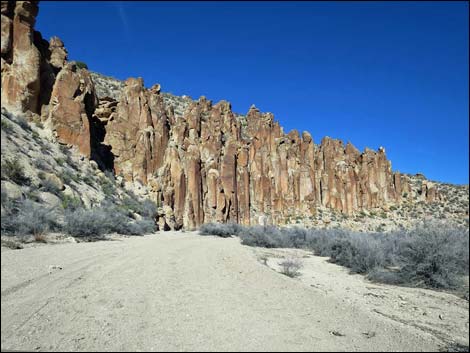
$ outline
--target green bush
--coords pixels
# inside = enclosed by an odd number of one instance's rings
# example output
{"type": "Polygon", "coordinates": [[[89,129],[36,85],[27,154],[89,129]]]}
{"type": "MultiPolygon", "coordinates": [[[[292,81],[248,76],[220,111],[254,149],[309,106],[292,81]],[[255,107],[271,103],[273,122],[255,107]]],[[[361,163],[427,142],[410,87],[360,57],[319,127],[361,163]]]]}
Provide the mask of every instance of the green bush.
{"type": "Polygon", "coordinates": [[[29,185],[30,179],[24,174],[24,170],[22,166],[17,159],[7,159],[1,162],[1,179],[8,179],[20,185],[29,185]]]}
{"type": "Polygon", "coordinates": [[[13,131],[13,127],[11,123],[10,123],[5,119],[2,118],[1,121],[1,130],[3,130],[8,133],[11,133],[13,131]]]}
{"type": "Polygon", "coordinates": [[[41,191],[48,192],[60,197],[62,196],[61,194],[61,190],[55,182],[50,179],[46,178],[41,181],[41,185],[40,187],[41,191]]]}
{"type": "Polygon", "coordinates": [[[66,161],[62,158],[58,157],[59,158],[55,158],[56,163],[60,166],[63,166],[65,162],[66,161]]]}
{"type": "Polygon", "coordinates": [[[87,64],[81,61],[75,61],[76,66],[81,69],[88,69],[88,68],[87,64]]]}
{"type": "Polygon", "coordinates": [[[69,195],[63,194],[62,198],[62,202],[61,205],[64,210],[68,210],[73,211],[84,207],[81,199],[77,197],[74,197],[69,195]]]}
{"type": "Polygon", "coordinates": [[[146,199],[143,201],[139,201],[135,195],[129,194],[132,196],[126,196],[122,201],[121,205],[123,209],[130,213],[136,213],[140,215],[145,218],[154,218],[156,214],[157,210],[157,206],[152,200],[146,199]]]}

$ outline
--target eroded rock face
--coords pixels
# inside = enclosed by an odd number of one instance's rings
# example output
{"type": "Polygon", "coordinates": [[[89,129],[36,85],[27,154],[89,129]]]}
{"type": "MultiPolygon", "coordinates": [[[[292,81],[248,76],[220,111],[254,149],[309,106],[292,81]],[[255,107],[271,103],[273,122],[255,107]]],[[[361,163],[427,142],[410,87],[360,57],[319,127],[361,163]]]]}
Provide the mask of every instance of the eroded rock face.
{"type": "MultiPolygon", "coordinates": [[[[174,117],[161,101],[157,106],[160,113],[152,122],[147,116],[156,109],[148,103],[160,95],[159,91],[145,90],[141,81],[132,79],[127,81],[116,113],[121,122],[107,129],[108,133],[115,131],[114,138],[106,137],[116,155],[116,171],[125,171],[124,176],[130,180],[138,176],[142,182],[150,184],[154,199],[163,206],[159,222],[161,229],[194,228],[205,222],[236,222],[244,224],[253,224],[263,217],[269,223],[284,223],[294,218],[310,217],[320,207],[332,208],[349,215],[361,209],[373,208],[400,202],[403,182],[399,173],[393,173],[382,147],[377,152],[369,149],[361,153],[349,142],[345,147],[340,140],[324,138],[320,145],[315,145],[309,133],[304,131],[301,137],[295,129],[286,135],[270,113],[261,113],[255,106],[251,107],[243,122],[236,118],[228,102],[222,101],[214,105],[203,97],[189,105],[181,117],[174,117]],[[158,149],[147,147],[139,151],[137,145],[140,130],[152,131],[149,137],[155,135],[155,121],[159,122],[166,137],[167,144],[160,144],[158,149]],[[133,141],[132,147],[123,146],[121,141],[133,141]],[[157,157],[158,163],[151,164],[157,157]]],[[[153,146],[150,142],[143,146],[153,146]]]]}
{"type": "Polygon", "coordinates": [[[60,70],[61,69],[65,66],[67,59],[68,54],[61,39],[57,37],[52,37],[50,40],[49,46],[50,54],[50,60],[49,58],[50,65],[56,69],[60,70]]]}
{"type": "Polygon", "coordinates": [[[107,122],[104,143],[111,147],[111,151],[115,157],[115,172],[122,175],[125,180],[139,182],[146,185],[156,171],[162,164],[169,136],[168,120],[162,98],[159,94],[159,90],[155,87],[149,90],[144,89],[142,79],[131,78],[127,80],[113,118],[107,122]]]}
{"type": "Polygon", "coordinates": [[[87,70],[78,68],[73,62],[67,64],[58,74],[51,95],[48,120],[51,124],[56,133],[59,140],[64,143],[78,146],[79,152],[89,158],[91,157],[93,139],[92,126],[92,115],[98,102],[91,79],[87,70]]]}
{"type": "MultiPolygon", "coordinates": [[[[63,143],[75,145],[83,155],[96,161],[101,169],[112,169],[127,182],[146,184],[150,191],[149,197],[159,205],[157,224],[162,229],[194,228],[206,222],[235,222],[243,224],[280,224],[314,215],[320,207],[329,208],[349,215],[359,210],[389,206],[411,198],[413,191],[407,178],[393,171],[382,147],[377,151],[367,149],[361,153],[352,144],[326,137],[317,146],[308,132],[299,133],[294,130],[286,134],[270,113],[262,113],[253,105],[245,116],[234,114],[229,103],[224,101],[215,104],[203,97],[196,101],[163,93],[158,83],[147,90],[141,78],[130,78],[124,83],[114,80],[109,87],[94,86],[107,80],[102,76],[94,75],[95,83],[87,70],[78,68],[74,63],[67,63],[67,52],[62,41],[57,36],[46,42],[33,28],[38,10],[36,1],[2,2],[1,11],[2,104],[24,111],[40,114],[42,118],[56,133],[58,139],[63,143]],[[99,100],[96,91],[101,92],[99,100]]],[[[432,202],[440,197],[433,183],[423,182],[418,193],[423,201],[432,202]]]]}
{"type": "Polygon", "coordinates": [[[2,12],[1,17],[2,39],[1,47],[2,67],[2,92],[1,97],[2,105],[12,110],[38,112],[38,100],[40,85],[40,69],[41,59],[40,52],[33,43],[35,18],[38,12],[38,7],[36,2],[28,1],[20,1],[16,2],[6,1],[2,1],[2,12]]]}

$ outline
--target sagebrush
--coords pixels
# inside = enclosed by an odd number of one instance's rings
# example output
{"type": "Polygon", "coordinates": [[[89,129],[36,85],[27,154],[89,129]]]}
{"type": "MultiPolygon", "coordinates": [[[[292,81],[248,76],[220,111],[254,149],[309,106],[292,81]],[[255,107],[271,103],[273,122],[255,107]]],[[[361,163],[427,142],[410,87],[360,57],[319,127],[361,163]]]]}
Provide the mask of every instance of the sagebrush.
{"type": "Polygon", "coordinates": [[[469,234],[468,227],[455,226],[441,221],[430,221],[415,226],[407,230],[398,230],[388,233],[363,233],[340,229],[324,229],[282,228],[271,226],[253,226],[249,227],[229,224],[205,224],[200,229],[200,234],[221,236],[238,235],[243,245],[271,248],[301,248],[313,251],[316,255],[329,257],[329,261],[348,268],[355,273],[365,274],[370,280],[394,284],[432,288],[452,289],[463,288],[463,276],[469,275],[469,234]]]}

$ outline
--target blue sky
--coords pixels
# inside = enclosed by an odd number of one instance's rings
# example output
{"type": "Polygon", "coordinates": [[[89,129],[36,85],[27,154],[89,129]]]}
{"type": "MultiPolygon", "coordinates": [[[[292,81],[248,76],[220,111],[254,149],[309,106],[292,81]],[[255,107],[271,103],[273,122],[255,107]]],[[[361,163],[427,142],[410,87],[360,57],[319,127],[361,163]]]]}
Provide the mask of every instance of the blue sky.
{"type": "Polygon", "coordinates": [[[429,179],[462,184],[468,184],[469,148],[469,71],[468,2],[226,2],[69,2],[41,2],[36,27],[47,40],[55,34],[63,40],[69,53],[69,59],[85,61],[91,70],[122,79],[140,75],[148,87],[158,82],[165,91],[197,98],[203,95],[216,102],[222,99],[230,101],[235,112],[246,113],[250,105],[254,104],[263,111],[272,112],[287,132],[293,129],[309,131],[318,144],[324,135],[350,141],[359,149],[385,147],[393,169],[408,173],[424,173],[429,179]]]}

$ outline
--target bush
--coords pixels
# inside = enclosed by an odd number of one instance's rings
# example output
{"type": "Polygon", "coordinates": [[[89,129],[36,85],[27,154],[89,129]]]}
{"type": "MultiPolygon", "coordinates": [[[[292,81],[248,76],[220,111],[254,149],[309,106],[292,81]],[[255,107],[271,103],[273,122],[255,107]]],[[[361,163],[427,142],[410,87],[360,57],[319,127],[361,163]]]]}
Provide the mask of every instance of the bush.
{"type": "Polygon", "coordinates": [[[289,241],[286,239],[282,239],[282,234],[280,230],[275,227],[269,226],[266,227],[262,226],[254,226],[252,227],[248,227],[242,231],[239,235],[241,239],[242,244],[250,246],[256,246],[269,248],[273,248],[284,247],[282,246],[289,241]]]}
{"type": "Polygon", "coordinates": [[[296,277],[300,275],[299,269],[303,267],[302,262],[298,259],[287,259],[279,263],[280,267],[281,265],[281,273],[285,274],[287,276],[292,277],[296,277]]]}
{"type": "Polygon", "coordinates": [[[208,223],[201,226],[199,230],[199,234],[204,235],[213,235],[225,238],[230,237],[233,235],[238,235],[240,231],[241,231],[243,227],[237,224],[231,223],[224,224],[216,223],[208,223]]]}
{"type": "Polygon", "coordinates": [[[40,133],[35,132],[37,131],[32,130],[31,132],[31,136],[32,136],[34,140],[40,140],[41,138],[39,134],[40,133]]]}
{"type": "Polygon", "coordinates": [[[35,159],[33,162],[34,166],[39,169],[43,171],[51,171],[52,169],[51,167],[45,160],[41,159],[35,159]]]}
{"type": "Polygon", "coordinates": [[[32,130],[27,119],[22,116],[18,116],[14,119],[18,125],[22,128],[27,131],[32,131],[32,130]]]}
{"type": "Polygon", "coordinates": [[[101,184],[101,188],[107,199],[112,199],[116,193],[115,187],[114,183],[105,177],[104,177],[100,179],[101,184]]]}
{"type": "Polygon", "coordinates": [[[311,229],[264,227],[260,226],[246,227],[237,226],[236,230],[232,230],[233,225],[219,224],[206,224],[201,227],[200,233],[226,237],[232,235],[238,235],[243,245],[271,248],[303,248],[313,250],[316,255],[329,257],[331,262],[347,267],[356,273],[366,274],[370,280],[388,283],[431,288],[452,289],[459,289],[462,285],[461,278],[469,273],[469,234],[468,227],[459,227],[441,222],[433,221],[415,227],[407,231],[399,230],[388,233],[361,233],[338,229],[311,229]]]}
{"type": "Polygon", "coordinates": [[[77,237],[86,237],[101,236],[105,234],[114,233],[129,235],[141,235],[154,232],[156,227],[154,222],[146,219],[135,221],[131,219],[124,213],[114,205],[107,203],[98,208],[89,210],[81,209],[67,212],[65,218],[65,232],[70,235],[77,237]]]}
{"type": "Polygon", "coordinates": [[[61,205],[63,209],[71,211],[73,211],[83,207],[83,205],[82,200],[78,197],[74,197],[69,195],[63,194],[62,197],[62,201],[61,205]]]}
{"type": "Polygon", "coordinates": [[[3,130],[8,133],[11,133],[13,130],[13,126],[7,120],[2,118],[1,121],[1,130],[3,130]]]}
{"type": "Polygon", "coordinates": [[[62,196],[61,194],[61,190],[53,180],[46,178],[41,180],[41,187],[40,189],[45,192],[48,192],[60,197],[62,196]]]}
{"type": "Polygon", "coordinates": [[[62,158],[58,157],[59,158],[55,158],[56,163],[60,166],[63,166],[65,162],[66,161],[62,158]]]}
{"type": "Polygon", "coordinates": [[[152,200],[146,199],[141,203],[141,207],[138,213],[143,217],[146,218],[153,218],[156,216],[157,210],[157,206],[152,200]]]}
{"type": "Polygon", "coordinates": [[[81,61],[75,61],[76,66],[81,69],[88,69],[88,68],[87,64],[81,61]]]}
{"type": "Polygon", "coordinates": [[[403,239],[398,248],[398,263],[400,266],[400,277],[403,283],[434,288],[456,288],[460,285],[461,276],[468,275],[469,267],[469,242],[468,229],[462,228],[450,227],[443,224],[431,223],[415,228],[403,236],[403,239]]]}
{"type": "Polygon", "coordinates": [[[17,159],[9,159],[2,161],[1,168],[1,179],[8,179],[20,185],[27,185],[30,183],[30,179],[25,176],[23,167],[17,159]]]}
{"type": "Polygon", "coordinates": [[[126,233],[130,235],[141,235],[153,233],[156,231],[156,225],[154,221],[146,219],[143,219],[138,221],[132,222],[127,223],[126,233]]]}
{"type": "Polygon", "coordinates": [[[377,267],[385,266],[386,262],[386,257],[380,241],[376,235],[350,232],[339,230],[328,230],[318,231],[312,230],[308,236],[309,246],[314,251],[316,255],[330,257],[331,262],[350,268],[353,272],[360,273],[367,273],[377,267]]]}
{"type": "Polygon", "coordinates": [[[33,235],[35,236],[42,235],[49,231],[60,229],[60,225],[57,222],[57,216],[55,210],[43,206],[30,200],[15,200],[13,206],[5,216],[2,215],[2,233],[8,234],[29,235],[33,235]]]}
{"type": "Polygon", "coordinates": [[[62,181],[70,186],[71,182],[79,183],[80,181],[80,175],[77,173],[70,172],[69,170],[65,170],[61,177],[62,181]]]}
{"type": "Polygon", "coordinates": [[[131,193],[123,199],[122,204],[123,209],[130,213],[136,213],[140,214],[143,218],[154,218],[157,212],[157,207],[155,203],[147,198],[143,201],[139,201],[136,196],[131,193]]]}
{"type": "Polygon", "coordinates": [[[64,231],[68,234],[77,237],[84,237],[101,236],[109,231],[108,226],[107,214],[101,209],[89,210],[80,209],[66,213],[65,220],[64,231]]]}

